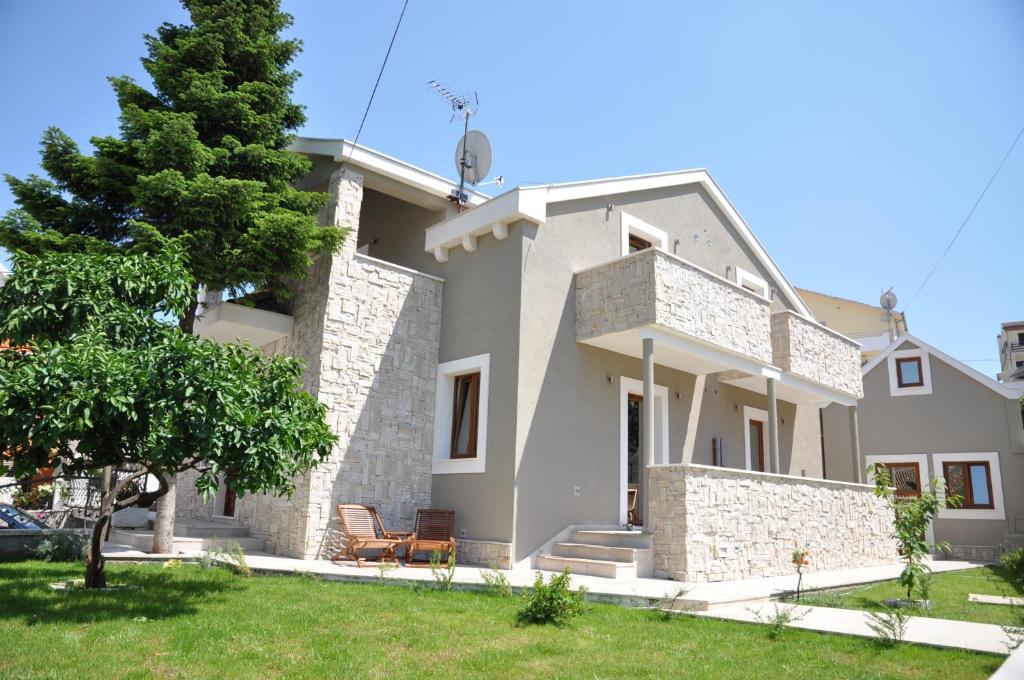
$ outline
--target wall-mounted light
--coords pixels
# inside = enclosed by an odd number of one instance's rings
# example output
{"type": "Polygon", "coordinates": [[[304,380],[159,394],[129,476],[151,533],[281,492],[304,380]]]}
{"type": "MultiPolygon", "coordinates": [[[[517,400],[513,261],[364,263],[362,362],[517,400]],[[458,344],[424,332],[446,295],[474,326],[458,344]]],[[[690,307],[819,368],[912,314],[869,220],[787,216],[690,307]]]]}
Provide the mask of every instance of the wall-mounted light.
{"type": "Polygon", "coordinates": [[[613,384],[613,378],[609,373],[606,377],[608,384],[613,384]]]}

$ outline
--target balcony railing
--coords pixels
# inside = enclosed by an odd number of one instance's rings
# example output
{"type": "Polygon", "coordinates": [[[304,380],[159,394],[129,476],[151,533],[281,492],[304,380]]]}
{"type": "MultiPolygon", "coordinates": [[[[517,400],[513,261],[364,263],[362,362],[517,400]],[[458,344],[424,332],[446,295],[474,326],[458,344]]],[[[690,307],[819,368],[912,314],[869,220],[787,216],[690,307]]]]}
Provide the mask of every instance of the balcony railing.
{"type": "Polygon", "coordinates": [[[785,371],[827,387],[857,398],[863,397],[863,389],[860,367],[860,348],[856,342],[832,330],[789,311],[772,314],[771,329],[773,364],[785,371]]]}
{"type": "Polygon", "coordinates": [[[772,360],[769,300],[682,259],[655,249],[648,249],[576,273],[576,332],[580,341],[651,325],[655,325],[766,364],[772,360]]]}

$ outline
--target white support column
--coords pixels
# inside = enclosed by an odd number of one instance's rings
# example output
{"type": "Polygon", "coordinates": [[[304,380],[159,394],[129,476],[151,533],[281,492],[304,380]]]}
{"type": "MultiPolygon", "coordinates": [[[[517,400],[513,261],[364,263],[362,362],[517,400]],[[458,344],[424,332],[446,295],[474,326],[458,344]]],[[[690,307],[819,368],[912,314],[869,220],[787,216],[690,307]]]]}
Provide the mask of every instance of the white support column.
{"type": "Polygon", "coordinates": [[[863,483],[864,470],[862,466],[862,461],[860,452],[859,431],[857,409],[857,405],[849,406],[849,422],[851,437],[851,447],[853,459],[854,473],[854,478],[857,483],[863,483]]]}
{"type": "Polygon", "coordinates": [[[654,378],[654,339],[646,337],[643,340],[643,378],[642,429],[643,468],[641,476],[643,487],[642,491],[643,503],[643,522],[646,527],[650,527],[649,509],[651,505],[650,500],[651,495],[649,485],[649,467],[655,463],[655,453],[654,448],[655,435],[654,378]]]}
{"type": "Polygon", "coordinates": [[[778,419],[777,398],[777,387],[775,378],[767,378],[768,423],[768,439],[769,449],[772,471],[777,474],[781,474],[781,469],[779,453],[778,419]]]}

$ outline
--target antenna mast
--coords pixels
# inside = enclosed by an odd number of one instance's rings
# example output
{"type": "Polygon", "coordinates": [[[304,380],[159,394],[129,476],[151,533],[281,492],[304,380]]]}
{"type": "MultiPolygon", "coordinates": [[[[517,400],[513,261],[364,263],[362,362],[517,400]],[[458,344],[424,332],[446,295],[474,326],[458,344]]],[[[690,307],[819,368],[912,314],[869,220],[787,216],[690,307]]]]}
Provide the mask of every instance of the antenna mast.
{"type": "MultiPolygon", "coordinates": [[[[464,139],[468,133],[468,127],[469,119],[478,111],[479,101],[476,91],[461,96],[435,79],[426,83],[433,91],[451,106],[453,113],[450,123],[458,117],[462,117],[464,125],[464,139]]],[[[461,213],[468,198],[464,192],[466,169],[472,166],[469,151],[469,144],[465,144],[459,161],[460,171],[460,182],[458,192],[449,198],[457,205],[461,213]]]]}

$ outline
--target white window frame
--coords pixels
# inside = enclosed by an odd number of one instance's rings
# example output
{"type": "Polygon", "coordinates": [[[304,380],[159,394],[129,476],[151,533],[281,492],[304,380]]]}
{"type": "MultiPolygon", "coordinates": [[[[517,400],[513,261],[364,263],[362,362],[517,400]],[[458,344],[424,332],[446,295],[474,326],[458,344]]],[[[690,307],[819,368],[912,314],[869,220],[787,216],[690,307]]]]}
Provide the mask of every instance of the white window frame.
{"type": "Polygon", "coordinates": [[[653,247],[667,252],[668,236],[666,232],[626,212],[620,212],[621,256],[629,255],[629,238],[631,234],[651,242],[653,247]]]}
{"type": "Polygon", "coordinates": [[[438,367],[435,401],[434,440],[434,450],[432,462],[432,474],[441,474],[483,473],[486,468],[486,455],[489,389],[489,374],[490,354],[488,353],[442,363],[438,367]],[[453,413],[454,387],[456,376],[480,372],[477,433],[476,457],[451,459],[451,433],[453,413]]]}
{"type": "Polygon", "coordinates": [[[890,353],[887,358],[890,392],[890,396],[904,396],[929,395],[933,393],[929,359],[929,354],[925,349],[918,348],[916,349],[898,350],[890,353]],[[912,387],[899,387],[897,369],[897,360],[905,358],[919,358],[921,362],[921,369],[923,385],[912,387]]]}
{"type": "Polygon", "coordinates": [[[937,494],[942,503],[938,516],[941,519],[958,519],[1005,520],[1005,514],[998,452],[967,452],[963,453],[939,453],[931,455],[936,478],[941,479],[943,472],[943,463],[951,463],[988,462],[991,481],[993,504],[993,509],[984,509],[946,508],[945,503],[945,481],[941,481],[937,489],[937,494]]]}
{"type": "MultiPolygon", "coordinates": [[[[620,375],[619,381],[620,390],[620,524],[625,525],[628,520],[628,404],[629,394],[643,394],[643,385],[642,381],[620,375]]],[[[664,465],[669,463],[669,444],[668,387],[654,384],[655,418],[655,449],[658,454],[655,458],[655,465],[664,465]]]]}
{"type": "Polygon", "coordinates": [[[741,287],[766,299],[770,299],[770,289],[767,282],[762,278],[736,265],[736,283],[741,287]],[[751,288],[756,288],[759,290],[751,290],[751,288]]]}
{"type": "MultiPolygon", "coordinates": [[[[925,454],[873,454],[864,456],[867,469],[867,484],[871,485],[875,483],[874,465],[882,463],[916,463],[919,469],[921,489],[922,493],[931,489],[931,473],[929,465],[929,456],[925,454]]],[[[935,543],[933,523],[929,522],[925,535],[925,539],[930,545],[935,543]]]]}

